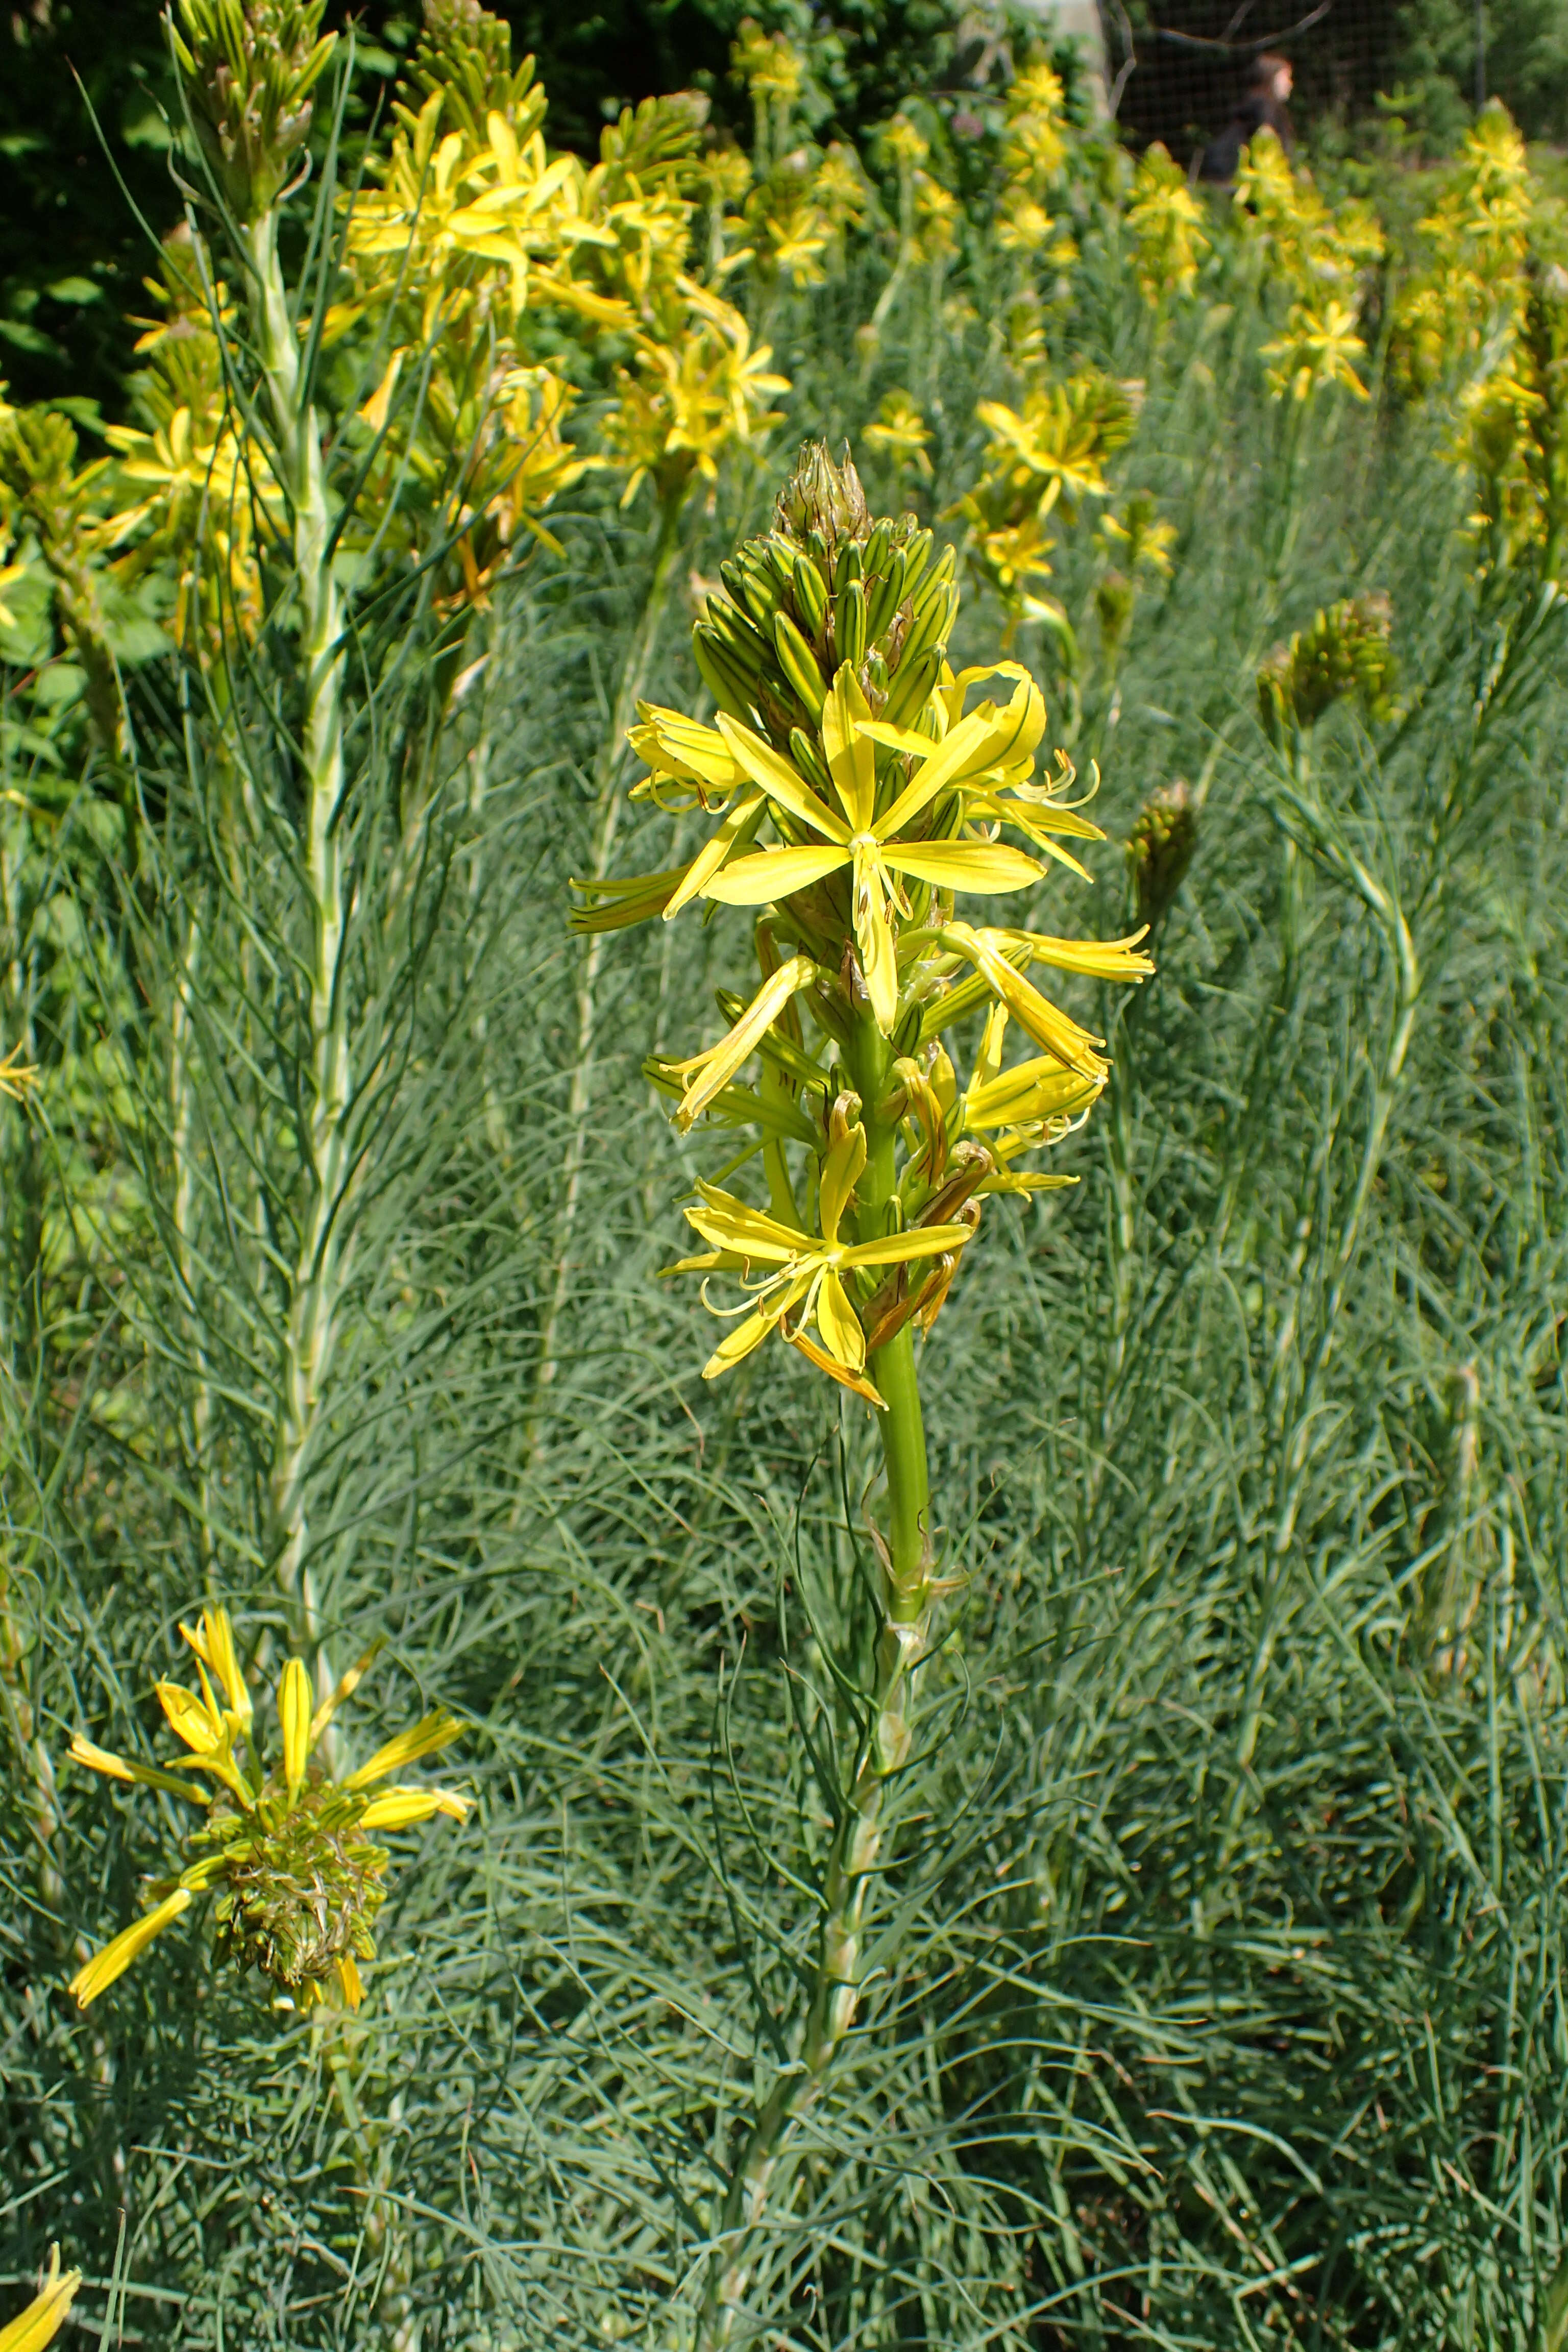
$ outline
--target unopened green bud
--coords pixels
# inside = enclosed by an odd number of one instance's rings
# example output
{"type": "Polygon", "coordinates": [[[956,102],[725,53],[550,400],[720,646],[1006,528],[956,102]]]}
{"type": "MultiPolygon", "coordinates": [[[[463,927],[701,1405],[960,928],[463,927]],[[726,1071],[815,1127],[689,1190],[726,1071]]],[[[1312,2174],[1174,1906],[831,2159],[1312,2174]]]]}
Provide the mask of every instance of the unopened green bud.
{"type": "Polygon", "coordinates": [[[1259,710],[1264,727],[1276,740],[1286,723],[1307,730],[1337,700],[1354,698],[1370,721],[1384,721],[1392,713],[1394,667],[1391,646],[1392,618],[1388,596],[1380,592],[1341,601],[1317,614],[1309,627],[1270,654],[1258,673],[1259,710]]]}
{"type": "Polygon", "coordinates": [[[1187,783],[1180,778],[1155,789],[1139,813],[1127,844],[1129,875],[1139,923],[1156,928],[1173,902],[1197,846],[1197,815],[1187,783]]]}
{"type": "Polygon", "coordinates": [[[320,32],[325,0],[178,0],[178,25],[168,19],[173,49],[185,85],[192,116],[229,207],[242,226],[251,225],[275,205],[294,173],[310,132],[313,109],[311,93],[336,46],[337,35],[320,32]]]}
{"type": "Polygon", "coordinates": [[[835,464],[825,443],[805,443],[795,469],[777,502],[774,528],[802,542],[813,530],[819,534],[825,551],[834,560],[840,541],[850,540],[862,543],[870,536],[871,520],[864,492],[846,444],[842,463],[835,464]]]}

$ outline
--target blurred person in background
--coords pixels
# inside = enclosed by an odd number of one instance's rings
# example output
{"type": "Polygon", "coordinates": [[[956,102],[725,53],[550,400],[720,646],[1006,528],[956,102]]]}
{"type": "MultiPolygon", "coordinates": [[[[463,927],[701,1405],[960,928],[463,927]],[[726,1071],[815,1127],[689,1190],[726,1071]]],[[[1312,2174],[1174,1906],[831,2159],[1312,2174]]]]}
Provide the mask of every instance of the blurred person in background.
{"type": "Polygon", "coordinates": [[[1226,128],[1204,149],[1197,175],[1205,182],[1227,185],[1234,182],[1241,152],[1252,137],[1265,126],[1273,130],[1288,152],[1294,145],[1294,132],[1287,106],[1294,86],[1291,62],[1278,54],[1265,53],[1255,58],[1247,87],[1226,128]]]}

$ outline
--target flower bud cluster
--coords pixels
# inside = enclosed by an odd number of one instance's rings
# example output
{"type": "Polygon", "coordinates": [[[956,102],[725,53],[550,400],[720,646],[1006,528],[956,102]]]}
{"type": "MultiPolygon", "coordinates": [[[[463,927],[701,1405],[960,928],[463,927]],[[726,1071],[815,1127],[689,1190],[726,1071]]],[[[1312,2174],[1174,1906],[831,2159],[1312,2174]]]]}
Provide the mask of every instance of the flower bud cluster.
{"type": "Polygon", "coordinates": [[[338,37],[320,31],[326,0],[179,0],[179,18],[171,38],[200,136],[234,215],[242,226],[250,225],[275,205],[296,169],[312,122],[312,91],[333,52],[338,37]]]}
{"type": "Polygon", "coordinates": [[[1272,652],[1258,672],[1259,718],[1273,740],[1282,740],[1287,730],[1309,730],[1333,703],[1354,698],[1369,721],[1382,722],[1393,715],[1394,668],[1391,641],[1392,614],[1387,594],[1370,592],[1337,603],[1317,614],[1309,627],[1272,652]]]}

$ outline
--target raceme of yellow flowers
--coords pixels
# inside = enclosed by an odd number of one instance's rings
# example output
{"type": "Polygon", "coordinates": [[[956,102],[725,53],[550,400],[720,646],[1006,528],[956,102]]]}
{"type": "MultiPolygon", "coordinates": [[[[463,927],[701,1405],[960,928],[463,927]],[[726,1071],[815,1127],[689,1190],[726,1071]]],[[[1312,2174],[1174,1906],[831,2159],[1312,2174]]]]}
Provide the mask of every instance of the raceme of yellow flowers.
{"type": "MultiPolygon", "coordinates": [[[[624,470],[628,500],[651,478],[660,499],[679,498],[693,478],[713,482],[722,454],[773,420],[769,404],[785,387],[736,309],[694,278],[693,234],[706,170],[699,151],[706,103],[687,94],[647,102],[605,130],[597,165],[547,150],[531,60],[512,66],[508,27],[485,10],[430,0],[425,32],[395,104],[391,146],[343,211],[339,292],[324,320],[325,400],[340,406],[367,481],[342,535],[342,560],[410,561],[438,553],[447,604],[478,607],[532,539],[548,541],[547,509],[593,464],[624,470]],[[608,337],[615,355],[599,452],[587,456],[565,438],[578,385],[539,356],[542,323],[590,365],[608,337]]],[[[61,619],[89,678],[102,671],[105,733],[117,693],[99,603],[105,572],[122,589],[163,572],[175,584],[170,632],[182,646],[212,653],[226,632],[252,635],[265,608],[260,560],[283,526],[283,495],[232,393],[224,342],[234,304],[203,238],[184,223],[167,238],[139,343],[138,423],[109,430],[109,457],[79,467],[75,431],[62,416],[0,408],[0,517],[47,567],[61,619]]],[[[286,148],[310,121],[309,89],[332,55],[319,1],[298,15],[296,70],[274,90],[259,63],[259,108],[286,148]]],[[[228,126],[198,118],[223,173],[246,183],[281,167],[249,119],[228,126]]],[[[186,39],[200,47],[250,22],[237,0],[180,0],[186,39]]],[[[4,566],[0,592],[25,575],[26,560],[4,566]]]]}
{"type": "Polygon", "coordinates": [[[717,821],[706,845],[684,867],[591,886],[578,926],[595,929],[677,914],[702,901],[752,909],[756,992],[729,1001],[730,1029],[710,1047],[649,1064],[650,1076],[675,1099],[678,1124],[752,1129],[766,1180],[766,1207],[704,1181],[686,1216],[708,1249],[675,1269],[734,1279],[740,1301],[713,1308],[730,1326],[704,1367],[715,1378],[774,1337],[879,1408],[878,1354],[910,1324],[934,1322],[988,1194],[1027,1192],[1068,1181],[1014,1165],[1071,1130],[1089,1110],[1108,1075],[1098,1041],[1032,984],[1032,965],[1131,981],[1151,969],[1133,939],[1103,944],[969,922],[957,901],[1033,889],[1051,861],[1083,873],[1063,841],[1101,837],[1069,798],[1071,768],[1035,776],[1046,708],[1028,673],[1008,661],[953,672],[946,650],[958,602],[952,549],[940,555],[912,518],[872,520],[852,465],[808,447],[765,535],[742,544],[694,634],[698,663],[719,707],[713,726],[647,704],[631,740],[651,772],[639,792],[668,812],[698,811],[717,821]],[[984,1035],[967,1082],[960,1085],[944,1034],[984,1008],[984,1035]],[[1033,1050],[1009,1066],[1004,1051],[1011,1024],[1033,1050]],[[997,838],[1005,824],[1030,845],[1026,851],[997,838]]]}

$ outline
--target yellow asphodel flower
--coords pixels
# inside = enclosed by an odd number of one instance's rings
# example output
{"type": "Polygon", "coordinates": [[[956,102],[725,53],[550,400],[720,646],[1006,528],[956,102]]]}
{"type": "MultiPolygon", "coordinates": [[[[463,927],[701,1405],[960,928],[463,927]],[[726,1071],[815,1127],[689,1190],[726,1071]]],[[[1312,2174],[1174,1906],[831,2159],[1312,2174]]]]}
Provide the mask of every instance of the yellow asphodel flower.
{"type": "Polygon", "coordinates": [[[1304,402],[1321,388],[1340,383],[1356,397],[1365,401],[1370,395],[1356,372],[1354,362],[1366,356],[1366,345],[1357,331],[1357,314],[1342,301],[1331,296],[1319,307],[1299,302],[1291,307],[1284,336],[1263,347],[1262,356],[1278,363],[1268,372],[1268,383],[1273,395],[1304,402]]]}
{"type": "Polygon", "coordinates": [[[699,1203],[683,1211],[689,1222],[713,1249],[679,1263],[670,1272],[735,1271],[749,1282],[753,1265],[770,1268],[754,1288],[755,1303],[703,1366],[703,1378],[713,1379],[740,1362],[776,1329],[843,1384],[879,1405],[884,1401],[864,1376],[867,1358],[865,1334],[844,1278],[863,1269],[891,1266],[958,1251],[971,1235],[968,1224],[941,1223],[896,1232],[861,1243],[840,1242],[839,1229],[866,1164],[867,1150],[857,1098],[846,1096],[834,1108],[834,1139],[823,1162],[819,1199],[821,1236],[809,1236],[709,1183],[698,1183],[699,1203]],[[816,1321],[821,1349],[805,1344],[806,1327],[816,1321]]]}
{"type": "Polygon", "coordinates": [[[51,2247],[48,2269],[38,2294],[16,2317],[0,2329],[0,2352],[41,2352],[52,2342],[65,2320],[83,2281],[79,2269],[61,2273],[58,2244],[51,2247]]]}
{"type": "Polygon", "coordinates": [[[842,815],[819,797],[797,769],[750,729],[722,713],[718,725],[736,761],[776,805],[818,836],[817,842],[759,851],[727,864],[704,885],[705,895],[731,905],[759,906],[783,899],[846,867],[852,873],[855,935],[868,996],[883,1033],[889,1034],[897,1013],[899,982],[889,902],[900,896],[895,875],[942,888],[994,895],[1026,887],[1045,872],[1037,858],[994,841],[900,838],[941,792],[1031,752],[1045,722],[1026,694],[1001,715],[989,704],[958,722],[940,742],[874,720],[854,670],[847,663],[838,669],[822,715],[822,743],[842,815]],[[918,760],[912,778],[879,817],[875,748],[881,743],[918,760]]]}
{"type": "Polygon", "coordinates": [[[205,1809],[206,1820],[189,1843],[195,1857],[174,1880],[153,1886],[154,1905],[83,1965],[69,1988],[85,2009],[202,1893],[216,1889],[217,1956],[270,1979],[285,2000],[313,2004],[334,1979],[348,2006],[363,1997],[356,1961],[374,1957],[371,1922],[384,1900],[388,1855],[365,1832],[407,1827],[439,1813],[462,1822],[470,1801],[439,1788],[395,1786],[366,1793],[408,1764],[447,1745],[461,1730],[455,1718],[438,1711],[383,1746],[364,1765],[340,1782],[311,1760],[327,1726],[369,1669],[374,1652],[361,1659],[313,1710],[309,1674],[298,1657],[286,1664],[278,1692],[281,1762],[268,1771],[257,1747],[253,1709],[226,1610],[215,1606],[180,1632],[196,1658],[200,1694],[167,1680],[155,1685],[166,1721],[189,1752],[168,1769],[113,1755],[78,1734],[68,1750],[73,1760],[113,1780],[158,1788],[205,1809]],[[216,1785],[208,1790],[182,1777],[205,1774],[216,1785]]]}

